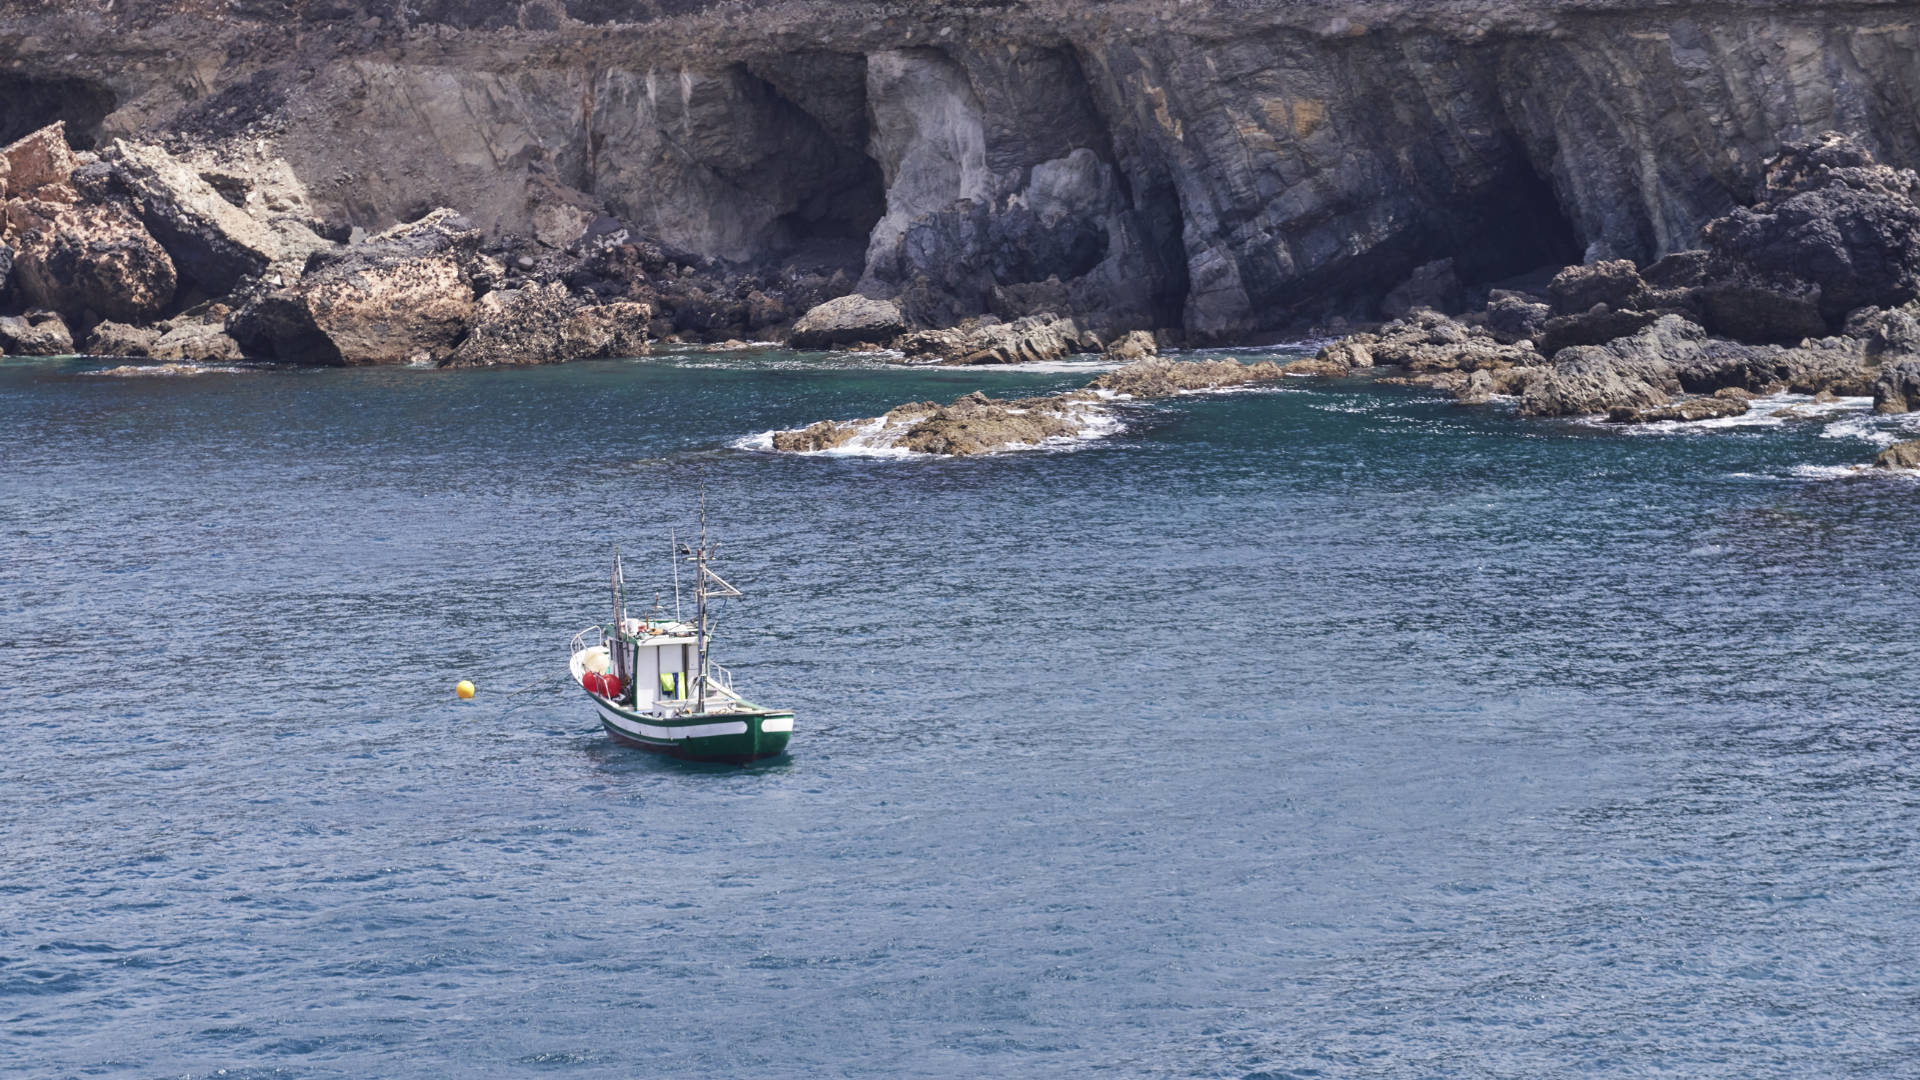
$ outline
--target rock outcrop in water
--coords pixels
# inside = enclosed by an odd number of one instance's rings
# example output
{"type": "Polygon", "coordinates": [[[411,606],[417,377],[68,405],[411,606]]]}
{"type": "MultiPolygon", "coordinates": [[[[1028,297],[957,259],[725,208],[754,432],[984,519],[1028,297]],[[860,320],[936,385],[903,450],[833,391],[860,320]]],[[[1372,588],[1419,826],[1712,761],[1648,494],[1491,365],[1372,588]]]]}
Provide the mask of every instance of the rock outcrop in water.
{"type": "Polygon", "coordinates": [[[1010,400],[989,398],[976,391],[944,406],[932,401],[900,405],[880,417],[843,421],[822,421],[801,429],[772,432],[769,447],[779,452],[810,453],[851,448],[866,452],[900,452],[966,457],[1080,438],[1119,425],[1110,403],[1118,400],[1155,398],[1269,382],[1283,378],[1286,373],[1271,361],[1248,365],[1232,360],[1181,362],[1153,358],[1102,374],[1081,389],[1047,396],[1010,400]]]}

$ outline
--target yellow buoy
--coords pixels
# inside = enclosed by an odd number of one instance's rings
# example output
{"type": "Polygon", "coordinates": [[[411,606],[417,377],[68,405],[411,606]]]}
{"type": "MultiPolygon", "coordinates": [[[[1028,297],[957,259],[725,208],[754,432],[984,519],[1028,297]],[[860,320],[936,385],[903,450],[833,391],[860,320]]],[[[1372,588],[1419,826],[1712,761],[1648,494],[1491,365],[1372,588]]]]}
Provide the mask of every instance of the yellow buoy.
{"type": "Polygon", "coordinates": [[[475,686],[471,681],[463,680],[456,685],[456,694],[462,700],[472,700],[475,695],[475,686]]]}

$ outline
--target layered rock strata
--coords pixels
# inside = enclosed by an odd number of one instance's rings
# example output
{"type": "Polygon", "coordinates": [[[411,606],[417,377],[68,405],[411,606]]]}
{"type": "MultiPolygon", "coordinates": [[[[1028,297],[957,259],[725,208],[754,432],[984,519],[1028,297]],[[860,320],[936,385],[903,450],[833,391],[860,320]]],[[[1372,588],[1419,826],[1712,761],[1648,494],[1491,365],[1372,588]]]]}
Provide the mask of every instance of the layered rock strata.
{"type": "MultiPolygon", "coordinates": [[[[1695,246],[1701,225],[1761,200],[1767,159],[1781,143],[1827,129],[1846,131],[1893,165],[1920,165],[1920,25],[1904,0],[1736,0],[1708,5],[1652,0],[1279,0],[1059,0],[723,3],[718,0],[250,0],[246,3],[0,0],[16,106],[0,117],[0,140],[62,118],[83,147],[167,142],[228,202],[278,202],[331,233],[356,228],[372,235],[446,205],[533,262],[623,228],[707,279],[674,307],[644,295],[665,331],[694,337],[777,333],[808,305],[786,295],[828,281],[811,303],[858,288],[930,328],[978,315],[1071,317],[1103,336],[1141,327],[1185,332],[1193,341],[1242,338],[1310,323],[1438,304],[1539,265],[1628,258],[1642,265],[1695,246]],[[712,274],[705,261],[753,271],[712,274]]],[[[273,253],[256,244],[186,253],[217,205],[178,223],[150,210],[136,183],[128,198],[190,286],[214,296],[230,273],[273,253]]],[[[1865,278],[1808,304],[1828,319],[1873,293],[1865,278]]],[[[1723,241],[1750,265],[1764,269],[1768,244],[1733,225],[1723,241]]],[[[1738,321],[1766,309],[1732,287],[1709,302],[1738,321]]],[[[1757,220],[1800,211],[1754,207],[1757,220]]]]}

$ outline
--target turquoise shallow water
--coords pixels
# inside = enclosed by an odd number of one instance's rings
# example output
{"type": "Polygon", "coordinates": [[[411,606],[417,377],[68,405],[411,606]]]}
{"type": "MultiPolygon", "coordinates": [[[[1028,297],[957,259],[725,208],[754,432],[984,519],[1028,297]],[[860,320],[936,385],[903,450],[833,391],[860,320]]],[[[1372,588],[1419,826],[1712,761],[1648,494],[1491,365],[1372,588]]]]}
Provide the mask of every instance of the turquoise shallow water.
{"type": "Polygon", "coordinates": [[[1810,421],[1636,434],[1520,419],[1357,383],[1184,399],[1131,410],[1124,433],[1070,449],[961,461],[778,457],[731,448],[756,432],[984,387],[997,394],[1078,385],[1086,372],[908,370],[833,358],[744,353],[465,373],[393,370],[100,377],[87,362],[0,361],[0,1071],[16,1076],[630,1076],[1767,1077],[1920,1075],[1920,687],[1911,607],[1920,578],[1920,483],[1844,470],[1911,426],[1842,409],[1810,421]],[[579,695],[558,686],[507,699],[557,671],[570,632],[601,616],[608,547],[620,540],[642,579],[704,474],[727,573],[751,595],[724,616],[719,656],[758,698],[800,711],[791,756],[748,769],[683,766],[608,745],[579,695]],[[453,700],[459,677],[480,683],[478,703],[453,700]]]}

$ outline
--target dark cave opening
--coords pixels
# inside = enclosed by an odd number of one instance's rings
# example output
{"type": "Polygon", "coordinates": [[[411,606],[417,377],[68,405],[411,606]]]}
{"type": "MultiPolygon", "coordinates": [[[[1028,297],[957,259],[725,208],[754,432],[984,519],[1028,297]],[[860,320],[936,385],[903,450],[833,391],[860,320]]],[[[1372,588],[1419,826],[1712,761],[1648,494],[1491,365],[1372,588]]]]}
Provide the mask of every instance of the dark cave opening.
{"type": "Polygon", "coordinates": [[[1470,287],[1502,281],[1548,266],[1556,269],[1581,261],[1584,249],[1574,224],[1564,212],[1550,182],[1523,160],[1515,160],[1506,172],[1487,189],[1468,212],[1461,215],[1447,253],[1454,257],[1461,281],[1470,287]]]}
{"type": "Polygon", "coordinates": [[[1170,177],[1157,177],[1138,189],[1130,185],[1125,170],[1116,170],[1124,190],[1134,207],[1139,225],[1144,234],[1143,246],[1151,281],[1151,313],[1153,326],[1157,328],[1184,327],[1186,306],[1191,284],[1185,240],[1185,223],[1179,193],[1170,177]]]}
{"type": "Polygon", "coordinates": [[[67,142],[75,149],[93,149],[99,141],[103,121],[117,106],[116,95],[104,84],[77,77],[0,73],[0,145],[5,145],[57,121],[65,121],[67,142]]]}
{"type": "Polygon", "coordinates": [[[863,154],[843,153],[836,155],[831,167],[818,175],[795,209],[776,219],[774,249],[790,261],[819,263],[857,268],[863,264],[869,235],[886,211],[885,183],[879,164],[863,154]]]}

